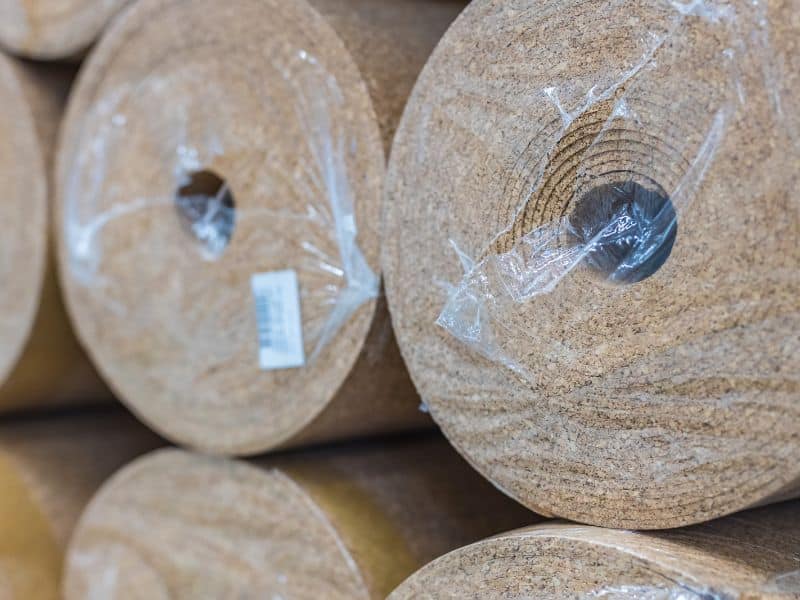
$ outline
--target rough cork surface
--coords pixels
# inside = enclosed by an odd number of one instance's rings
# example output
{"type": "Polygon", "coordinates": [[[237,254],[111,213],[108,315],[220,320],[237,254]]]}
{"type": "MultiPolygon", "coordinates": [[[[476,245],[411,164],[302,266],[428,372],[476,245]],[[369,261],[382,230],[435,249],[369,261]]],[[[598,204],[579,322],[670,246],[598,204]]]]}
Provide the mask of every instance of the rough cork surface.
{"type": "Polygon", "coordinates": [[[177,450],[164,450],[146,456],[121,471],[101,489],[82,517],[69,548],[65,576],[66,600],[101,597],[107,600],[142,598],[204,599],[234,597],[348,600],[381,599],[424,563],[463,544],[497,532],[505,525],[537,522],[538,518],[492,488],[440,439],[422,438],[410,441],[333,449],[261,460],[254,463],[204,457],[177,450]]]}
{"type": "Polygon", "coordinates": [[[19,599],[56,600],[62,597],[59,592],[63,559],[68,540],[81,512],[105,479],[127,462],[163,443],[129,416],[114,412],[52,418],[45,420],[9,420],[0,427],[0,480],[3,492],[0,498],[0,523],[3,533],[0,543],[0,595],[5,598],[19,599]]]}
{"type": "Polygon", "coordinates": [[[339,245],[332,226],[331,197],[352,196],[358,245],[373,273],[379,274],[379,225],[386,152],[404,102],[426,57],[461,5],[450,2],[367,2],[362,0],[306,2],[144,0],[120,17],[87,61],[70,104],[59,153],[60,257],[70,311],[94,360],[123,400],[152,427],[177,442],[214,453],[251,454],[281,446],[425,426],[430,421],[416,410],[419,402],[396,346],[384,300],[368,301],[350,316],[319,355],[302,369],[259,370],[256,315],[249,279],[256,273],[293,268],[298,273],[307,356],[315,349],[309,341],[330,315],[335,295],[343,285],[339,245]],[[223,253],[209,260],[178,218],[174,198],[181,174],[196,168],[214,171],[227,181],[235,202],[235,229],[223,253]]]}
{"type": "Polygon", "coordinates": [[[673,3],[584,0],[513,1],[477,0],[468,7],[440,43],[420,78],[396,137],[388,174],[383,263],[388,299],[398,339],[413,379],[435,419],[455,446],[500,488],[538,512],[598,525],[643,529],[675,527],[700,522],[797,492],[800,473],[800,243],[800,204],[797,193],[800,170],[800,4],[795,0],[725,4],[698,2],[682,16],[673,3]],[[522,236],[568,216],[584,191],[620,179],[652,183],[676,195],[677,235],[670,256],[654,275],[635,284],[612,284],[580,264],[550,292],[513,303],[497,285],[479,320],[462,323],[473,335],[479,326],[491,325],[497,350],[514,359],[515,371],[478,353],[435,324],[447,300],[447,287],[463,280],[465,256],[475,261],[523,247],[522,236]]]}
{"type": "Polygon", "coordinates": [[[0,263],[0,372],[0,411],[38,408],[72,402],[96,401],[108,397],[109,393],[94,371],[72,332],[60,295],[50,244],[50,193],[49,176],[57,131],[69,83],[73,74],[72,69],[21,62],[0,54],[0,104],[3,108],[0,118],[0,186],[4,190],[0,213],[4,229],[0,241],[2,256],[0,263]]]}
{"type": "Polygon", "coordinates": [[[800,597],[800,522],[797,501],[753,510],[704,524],[663,532],[637,532],[561,523],[546,523],[504,534],[454,551],[434,561],[410,577],[389,596],[389,600],[424,599],[521,599],[553,600],[602,598],[617,600],[725,600],[788,599],[800,597]]]}
{"type": "Polygon", "coordinates": [[[0,0],[0,45],[12,53],[34,59],[44,60],[70,59],[78,56],[93,43],[113,16],[118,13],[128,0],[0,0]]]}

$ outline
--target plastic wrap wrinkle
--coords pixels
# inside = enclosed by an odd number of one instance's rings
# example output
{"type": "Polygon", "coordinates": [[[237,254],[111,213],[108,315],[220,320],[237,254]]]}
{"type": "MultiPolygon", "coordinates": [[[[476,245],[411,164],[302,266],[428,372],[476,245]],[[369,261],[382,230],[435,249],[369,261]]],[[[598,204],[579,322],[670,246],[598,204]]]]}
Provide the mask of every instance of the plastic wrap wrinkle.
{"type": "MultiPolygon", "coordinates": [[[[773,64],[764,6],[757,1],[751,3],[752,14],[739,15],[731,5],[699,0],[685,3],[659,3],[668,16],[663,31],[642,31],[638,41],[644,45],[640,61],[616,74],[599,64],[595,82],[579,97],[571,81],[532,91],[531,95],[552,105],[555,121],[529,186],[506,228],[489,239],[475,257],[456,238],[448,240],[465,274],[457,284],[436,280],[432,283],[444,288],[446,299],[436,323],[472,350],[513,370],[528,383],[536,385],[537,377],[523,366],[526,361],[503,343],[519,306],[540,295],[549,294],[574,271],[589,269],[597,274],[597,285],[606,285],[613,294],[615,286],[631,285],[653,274],[667,259],[680,227],[680,218],[693,203],[725,135],[727,127],[739,111],[747,111],[747,98],[739,77],[739,62],[756,55],[763,71],[763,89],[771,97],[777,121],[783,120],[779,93],[780,63],[773,64]],[[697,141],[676,138],[677,131],[651,131],[646,112],[653,109],[647,95],[658,97],[658,89],[665,78],[680,77],[670,71],[693,41],[685,26],[689,19],[700,19],[727,43],[713,68],[720,69],[729,85],[719,90],[699,79],[685,82],[685,97],[662,99],[656,110],[680,112],[680,106],[689,102],[708,118],[703,124],[691,123],[699,134],[697,141]],[[570,203],[571,213],[519,236],[507,250],[501,242],[512,235],[518,220],[533,196],[541,191],[546,172],[578,120],[590,121],[599,112],[602,124],[587,147],[581,151],[570,203]],[[615,143],[619,131],[637,134],[644,139],[662,134],[667,150],[648,148],[631,150],[616,162],[614,172],[603,172],[602,160],[596,167],[594,159],[615,143]],[[663,164],[660,182],[638,171],[656,160],[663,164]]],[[[800,143],[797,133],[787,129],[783,132],[792,144],[800,143]]],[[[535,135],[547,135],[547,125],[534,124],[542,129],[535,135]]],[[[528,335],[535,336],[534,322],[528,335]]]]}
{"type": "MultiPolygon", "coordinates": [[[[191,115],[184,104],[160,97],[170,89],[159,77],[150,76],[137,87],[121,86],[112,94],[96,103],[86,122],[95,129],[87,155],[78,156],[67,183],[64,221],[71,273],[81,285],[110,289],[103,299],[108,308],[119,314],[127,313],[122,303],[114,301],[112,286],[102,275],[103,248],[102,239],[106,226],[133,213],[176,205],[190,221],[188,234],[198,239],[197,249],[204,261],[221,260],[229,240],[235,236],[235,223],[245,219],[268,219],[272,221],[303,221],[309,224],[309,238],[298,243],[305,254],[299,269],[325,273],[341,280],[340,284],[301,290],[301,294],[331,307],[324,322],[311,324],[303,336],[313,349],[309,354],[309,362],[314,360],[359,307],[380,295],[380,282],[358,245],[353,193],[345,157],[354,151],[355,140],[331,123],[329,107],[344,102],[336,79],[322,68],[314,56],[304,50],[298,50],[294,64],[272,65],[295,95],[297,116],[305,132],[312,163],[303,165],[304,179],[291,183],[314,191],[304,196],[323,200],[308,205],[304,213],[258,208],[246,210],[227,206],[222,200],[225,194],[236,195],[236,191],[225,182],[215,195],[204,200],[199,196],[177,197],[176,192],[188,184],[192,176],[213,163],[215,158],[236,152],[236,148],[224,148],[213,130],[207,128],[201,139],[190,134],[191,115]],[[105,183],[105,168],[114,158],[114,148],[125,144],[128,134],[124,103],[135,95],[141,100],[145,96],[156,99],[151,126],[167,128],[174,152],[162,159],[172,165],[173,186],[158,197],[115,198],[111,209],[98,211],[105,183]],[[332,256],[315,243],[312,232],[322,230],[336,245],[339,256],[332,256]],[[100,165],[83,178],[89,163],[100,165]]],[[[224,93],[211,91],[208,106],[216,106],[223,115],[210,121],[225,126],[224,93]]],[[[172,289],[165,290],[161,300],[179,302],[183,287],[177,274],[172,289]]],[[[194,77],[198,89],[206,88],[202,75],[184,72],[175,76],[194,77]]],[[[277,179],[290,177],[283,173],[270,173],[268,163],[263,169],[277,179]]],[[[147,314],[131,315],[147,326],[147,314]]],[[[176,328],[175,337],[183,338],[185,333],[176,328]]]]}
{"type": "Polygon", "coordinates": [[[641,586],[622,586],[606,587],[586,594],[586,600],[600,598],[607,600],[733,600],[735,598],[727,595],[721,596],[712,592],[697,591],[681,585],[676,585],[671,587],[641,586]]]}
{"type": "MultiPolygon", "coordinates": [[[[765,591],[775,593],[787,593],[800,594],[800,570],[794,570],[780,574],[768,581],[764,588],[765,591]]],[[[800,557],[798,557],[798,562],[800,562],[800,557]]]]}

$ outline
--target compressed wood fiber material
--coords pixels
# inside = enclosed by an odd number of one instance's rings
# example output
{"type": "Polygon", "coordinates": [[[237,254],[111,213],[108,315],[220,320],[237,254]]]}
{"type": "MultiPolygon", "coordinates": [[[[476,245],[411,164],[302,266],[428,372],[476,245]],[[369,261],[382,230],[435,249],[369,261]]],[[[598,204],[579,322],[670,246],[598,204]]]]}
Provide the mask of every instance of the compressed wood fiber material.
{"type": "Polygon", "coordinates": [[[385,303],[379,296],[379,217],[386,153],[404,102],[427,55],[460,6],[454,2],[323,0],[316,3],[238,0],[231,3],[144,0],[119,19],[88,60],[70,103],[59,156],[61,263],[70,312],[94,360],[123,400],[150,425],[176,442],[215,453],[250,454],[276,447],[428,425],[396,345],[385,303]],[[259,369],[259,324],[251,284],[253,274],[294,269],[298,279],[306,364],[302,368],[259,369]],[[202,205],[187,222],[186,206],[176,207],[176,192],[203,183],[217,182],[202,205]]]}
{"type": "Polygon", "coordinates": [[[418,390],[450,441],[493,483],[537,512],[598,525],[640,529],[667,528],[700,522],[798,492],[800,477],[800,309],[800,205],[796,192],[800,170],[800,5],[794,0],[753,4],[700,2],[684,8],[664,2],[548,1],[477,1],[450,28],[422,73],[396,137],[387,182],[383,264],[387,295],[400,346],[418,390]],[[581,230],[597,233],[597,239],[581,242],[581,230]]]}
{"type": "Polygon", "coordinates": [[[250,464],[234,460],[208,458],[177,450],[158,451],[131,464],[109,481],[87,508],[72,540],[65,575],[65,599],[99,597],[110,600],[129,598],[193,599],[236,597],[347,600],[383,598],[420,565],[481,534],[496,533],[503,524],[531,523],[540,519],[492,488],[440,439],[427,437],[370,446],[366,444],[259,460],[250,464]]]}
{"type": "Polygon", "coordinates": [[[438,600],[478,598],[512,599],[533,598],[539,599],[682,600],[726,600],[787,599],[800,597],[800,506],[796,501],[749,511],[707,523],[663,532],[639,532],[607,529],[563,523],[546,523],[503,534],[454,551],[432,562],[410,577],[389,596],[389,600],[434,598],[438,600]]]}
{"type": "Polygon", "coordinates": [[[34,59],[45,60],[67,59],[77,57],[97,39],[111,18],[121,10],[128,0],[0,0],[0,45],[12,53],[34,59]]]}
{"type": "Polygon", "coordinates": [[[69,83],[73,74],[71,69],[24,63],[0,55],[0,179],[3,195],[0,211],[3,232],[0,238],[0,331],[0,411],[40,408],[72,402],[89,402],[107,398],[110,394],[94,370],[72,331],[61,299],[51,245],[50,226],[50,190],[49,179],[57,130],[69,83]]]}
{"type": "Polygon", "coordinates": [[[13,600],[55,600],[61,597],[60,590],[62,563],[69,536],[85,506],[104,480],[128,461],[160,445],[159,439],[129,416],[114,412],[30,419],[11,419],[0,425],[0,528],[0,596],[13,600]]]}

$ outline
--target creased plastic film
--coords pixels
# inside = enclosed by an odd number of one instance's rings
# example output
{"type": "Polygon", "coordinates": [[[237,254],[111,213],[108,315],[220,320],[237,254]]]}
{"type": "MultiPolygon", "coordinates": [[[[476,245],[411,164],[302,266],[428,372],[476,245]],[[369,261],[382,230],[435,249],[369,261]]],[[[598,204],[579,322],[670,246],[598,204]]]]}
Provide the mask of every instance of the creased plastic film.
{"type": "MultiPolygon", "coordinates": [[[[379,295],[379,279],[359,247],[350,169],[346,157],[353,152],[357,142],[331,114],[332,107],[341,106],[344,101],[336,80],[311,53],[299,48],[289,64],[271,64],[288,92],[296,97],[294,105],[307,147],[298,151],[298,156],[307,158],[291,173],[280,172],[270,164],[270,147],[255,148],[244,138],[241,148],[222,145],[220,134],[237,116],[227,110],[226,90],[205,87],[203,75],[187,68],[174,73],[169,85],[160,76],[150,76],[134,85],[122,84],[94,104],[83,133],[91,142],[83,145],[83,153],[76,157],[66,187],[64,217],[70,274],[84,286],[96,287],[110,310],[118,311],[146,328],[152,326],[146,304],[137,304],[135,312],[126,310],[127,299],[115,297],[115,284],[104,276],[104,243],[110,224],[150,211],[154,216],[173,207],[195,241],[194,249],[207,262],[219,261],[235,233],[236,224],[244,220],[262,220],[270,232],[305,231],[304,239],[295,240],[300,258],[294,267],[309,274],[315,285],[300,289],[305,302],[316,304],[327,317],[307,323],[303,332],[310,363],[314,360],[358,308],[379,295]],[[226,195],[236,196],[237,190],[226,184],[214,192],[176,195],[176,191],[189,188],[194,177],[222,157],[240,154],[266,157],[263,164],[249,166],[266,180],[264,186],[285,190],[308,201],[303,211],[266,208],[234,209],[225,201],[226,195]],[[107,173],[117,159],[117,151],[137,137],[125,108],[133,97],[153,116],[146,125],[154,136],[166,141],[157,150],[173,179],[160,187],[167,193],[156,196],[123,196],[108,182],[107,173]],[[169,102],[176,78],[183,78],[187,88],[205,89],[207,104],[169,102]],[[199,121],[211,124],[204,129],[192,126],[199,121]]],[[[158,296],[158,302],[172,304],[178,317],[186,291],[177,272],[174,286],[158,296]]],[[[177,317],[171,324],[174,339],[196,338],[197,332],[177,317]]]]}
{"type": "MultiPolygon", "coordinates": [[[[770,47],[770,32],[764,6],[759,0],[748,4],[695,0],[687,3],[661,1],[649,12],[657,18],[629,22],[630,38],[638,42],[638,59],[628,64],[605,64],[602,59],[575,67],[579,72],[574,81],[555,81],[540,89],[526,90],[532,101],[549,107],[550,121],[529,124],[538,131],[529,144],[526,166],[536,165],[511,220],[487,239],[476,255],[453,237],[448,242],[465,275],[459,282],[437,282],[446,291],[446,301],[436,323],[473,350],[516,371],[534,385],[538,376],[526,369],[520,351],[505,343],[510,329],[519,334],[518,308],[538,296],[550,293],[577,270],[590,270],[612,295],[614,286],[633,285],[655,273],[666,261],[678,235],[681,217],[698,198],[729,126],[749,110],[750,99],[741,79],[741,68],[756,61],[764,83],[756,93],[769,95],[774,110],[766,131],[777,136],[776,144],[797,145],[800,138],[783,115],[780,96],[780,60],[770,47]],[[533,199],[546,206],[550,194],[571,194],[566,211],[552,221],[527,231],[533,199]],[[717,45],[698,45],[697,35],[717,38],[717,45]]],[[[531,335],[535,335],[536,323],[529,323],[531,335]]]]}

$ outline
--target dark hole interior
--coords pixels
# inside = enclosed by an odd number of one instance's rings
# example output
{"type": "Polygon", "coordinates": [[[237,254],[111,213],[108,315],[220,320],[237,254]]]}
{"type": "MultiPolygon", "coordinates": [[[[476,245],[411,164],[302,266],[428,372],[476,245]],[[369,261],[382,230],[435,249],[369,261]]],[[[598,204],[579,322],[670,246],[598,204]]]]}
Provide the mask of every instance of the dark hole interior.
{"type": "Polygon", "coordinates": [[[220,256],[230,241],[235,225],[235,201],[227,182],[213,171],[203,170],[188,175],[186,182],[176,191],[175,200],[179,218],[188,232],[198,240],[207,256],[216,258],[220,256]]]}
{"type": "Polygon", "coordinates": [[[631,284],[644,280],[654,274],[664,265],[672,250],[677,232],[677,219],[674,207],[669,197],[657,187],[648,188],[632,181],[598,185],[580,198],[569,218],[572,233],[577,242],[588,247],[583,263],[604,278],[618,283],[631,284]]]}

